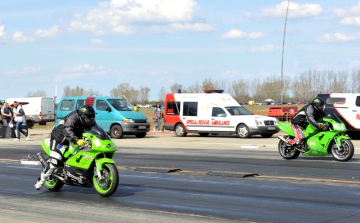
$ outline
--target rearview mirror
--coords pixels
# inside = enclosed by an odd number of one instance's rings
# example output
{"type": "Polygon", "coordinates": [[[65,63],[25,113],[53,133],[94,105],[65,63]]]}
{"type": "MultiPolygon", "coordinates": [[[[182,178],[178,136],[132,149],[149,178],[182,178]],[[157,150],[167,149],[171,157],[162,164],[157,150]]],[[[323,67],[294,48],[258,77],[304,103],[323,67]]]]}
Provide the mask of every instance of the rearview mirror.
{"type": "Polygon", "coordinates": [[[106,111],[111,112],[112,111],[110,107],[106,107],[106,111]]]}

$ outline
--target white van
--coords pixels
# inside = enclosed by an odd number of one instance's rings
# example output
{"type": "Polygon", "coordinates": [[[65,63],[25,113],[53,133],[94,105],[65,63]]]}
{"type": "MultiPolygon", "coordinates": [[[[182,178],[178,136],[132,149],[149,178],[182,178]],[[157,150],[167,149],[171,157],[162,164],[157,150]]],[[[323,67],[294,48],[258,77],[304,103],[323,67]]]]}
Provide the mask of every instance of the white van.
{"type": "Polygon", "coordinates": [[[324,109],[325,114],[334,113],[343,121],[346,126],[347,130],[347,134],[353,139],[360,139],[360,93],[330,93],[326,94],[318,94],[317,97],[322,98],[325,102],[325,111],[324,109]]]}
{"type": "Polygon", "coordinates": [[[31,118],[35,123],[39,123],[39,125],[45,125],[47,121],[48,122],[55,121],[55,118],[54,99],[50,97],[29,97],[25,98],[10,98],[6,99],[6,103],[7,102],[11,105],[12,105],[14,101],[18,101],[19,103],[23,104],[22,106],[26,116],[31,118]]]}
{"type": "Polygon", "coordinates": [[[207,136],[211,133],[225,133],[236,134],[241,138],[247,138],[253,135],[260,135],[267,138],[280,131],[277,127],[278,121],[276,118],[258,115],[254,115],[249,111],[240,105],[233,97],[228,94],[222,93],[222,90],[205,90],[204,93],[179,93],[167,94],[165,99],[164,116],[164,129],[174,131],[178,137],[186,136],[188,132],[192,132],[197,133],[201,136],[207,136]]]}

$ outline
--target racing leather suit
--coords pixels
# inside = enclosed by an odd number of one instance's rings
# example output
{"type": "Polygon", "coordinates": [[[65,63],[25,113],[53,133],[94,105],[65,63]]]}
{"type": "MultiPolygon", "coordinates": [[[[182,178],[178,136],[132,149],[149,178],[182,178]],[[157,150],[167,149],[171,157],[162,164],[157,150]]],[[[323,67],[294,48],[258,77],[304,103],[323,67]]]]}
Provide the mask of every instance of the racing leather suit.
{"type": "Polygon", "coordinates": [[[310,103],[308,103],[297,113],[291,121],[291,126],[294,132],[295,136],[295,138],[290,141],[289,142],[290,145],[299,144],[301,144],[304,137],[304,130],[308,124],[310,124],[319,129],[321,129],[319,124],[317,122],[321,117],[325,116],[324,112],[315,108],[314,104],[310,103]]]}
{"type": "Polygon", "coordinates": [[[51,151],[50,152],[50,161],[42,172],[40,177],[34,187],[39,190],[47,178],[52,175],[54,171],[63,165],[62,159],[64,150],[60,151],[61,147],[68,147],[70,142],[77,145],[77,141],[82,137],[82,135],[86,129],[90,129],[96,124],[95,120],[91,125],[84,125],[81,120],[77,110],[75,110],[61,120],[57,126],[53,129],[51,133],[50,144],[51,151]]]}

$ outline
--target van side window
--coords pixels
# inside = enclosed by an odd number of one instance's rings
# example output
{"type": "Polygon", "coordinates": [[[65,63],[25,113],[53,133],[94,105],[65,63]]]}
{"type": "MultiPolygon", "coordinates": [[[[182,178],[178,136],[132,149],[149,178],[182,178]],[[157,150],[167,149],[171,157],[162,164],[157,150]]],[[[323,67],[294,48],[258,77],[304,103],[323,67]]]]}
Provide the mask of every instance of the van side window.
{"type": "Polygon", "coordinates": [[[213,107],[212,112],[212,117],[221,117],[225,116],[225,112],[222,108],[218,107],[213,107]]]}
{"type": "Polygon", "coordinates": [[[344,104],[346,102],[346,98],[327,98],[326,100],[326,104],[344,104]]]}
{"type": "Polygon", "coordinates": [[[72,111],[74,110],[74,106],[75,102],[74,100],[63,100],[61,104],[60,109],[62,111],[72,111]]]}
{"type": "Polygon", "coordinates": [[[78,109],[85,104],[85,100],[78,100],[76,104],[76,111],[78,109]]]}
{"type": "Polygon", "coordinates": [[[183,116],[197,116],[198,106],[198,102],[184,102],[183,105],[184,105],[183,112],[183,116]]]}
{"type": "Polygon", "coordinates": [[[168,115],[176,115],[180,114],[180,102],[167,102],[167,106],[166,113],[168,115]]]}
{"type": "Polygon", "coordinates": [[[109,106],[106,101],[102,100],[97,100],[96,103],[96,109],[99,110],[103,110],[105,111],[108,106],[109,108],[109,106]]]}
{"type": "Polygon", "coordinates": [[[360,107],[360,96],[357,96],[356,99],[356,106],[360,107]]]}

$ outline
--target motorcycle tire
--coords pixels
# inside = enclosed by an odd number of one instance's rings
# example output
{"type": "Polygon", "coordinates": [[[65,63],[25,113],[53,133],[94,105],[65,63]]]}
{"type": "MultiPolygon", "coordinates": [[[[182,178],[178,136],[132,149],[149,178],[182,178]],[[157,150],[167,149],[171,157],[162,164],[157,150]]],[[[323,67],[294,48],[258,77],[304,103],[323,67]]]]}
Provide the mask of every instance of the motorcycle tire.
{"type": "Polygon", "coordinates": [[[340,151],[335,142],[331,148],[331,155],[338,161],[342,161],[342,162],[350,160],[353,157],[354,153],[354,146],[352,142],[350,140],[346,139],[342,139],[342,145],[340,149],[340,151]]]}
{"type": "Polygon", "coordinates": [[[113,194],[117,189],[119,180],[119,176],[118,171],[115,165],[110,163],[105,163],[106,164],[103,164],[102,172],[101,170],[102,179],[99,179],[95,170],[93,177],[93,184],[95,189],[101,196],[106,197],[107,197],[113,194]]]}
{"type": "Polygon", "coordinates": [[[296,159],[299,155],[300,153],[301,152],[287,145],[284,141],[280,140],[278,144],[278,150],[281,156],[285,159],[296,159]]]}
{"type": "MultiPolygon", "coordinates": [[[[64,183],[57,178],[53,176],[50,176],[49,179],[47,179],[44,183],[45,187],[49,190],[54,191],[59,191],[64,185],[64,183]]],[[[45,162],[49,162],[49,158],[47,158],[45,162]]]]}

